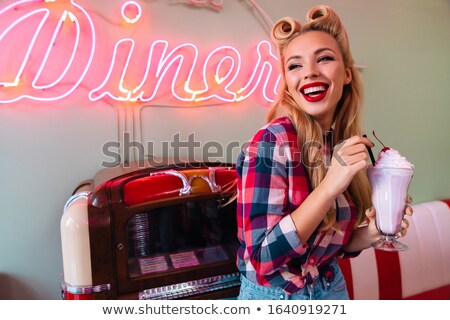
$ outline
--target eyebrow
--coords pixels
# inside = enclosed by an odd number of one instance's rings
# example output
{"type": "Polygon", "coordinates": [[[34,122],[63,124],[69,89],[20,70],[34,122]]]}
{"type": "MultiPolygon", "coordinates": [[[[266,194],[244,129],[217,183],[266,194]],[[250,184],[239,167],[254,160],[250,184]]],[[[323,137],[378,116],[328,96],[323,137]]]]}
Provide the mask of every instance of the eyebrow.
{"type": "MultiPolygon", "coordinates": [[[[332,49],[328,47],[323,47],[325,48],[320,48],[313,52],[315,53],[312,54],[316,55],[321,53],[325,51],[330,51],[334,53],[336,52],[332,49]]],[[[300,55],[290,56],[286,61],[286,65],[290,60],[298,59],[300,59],[303,57],[300,55]]]]}

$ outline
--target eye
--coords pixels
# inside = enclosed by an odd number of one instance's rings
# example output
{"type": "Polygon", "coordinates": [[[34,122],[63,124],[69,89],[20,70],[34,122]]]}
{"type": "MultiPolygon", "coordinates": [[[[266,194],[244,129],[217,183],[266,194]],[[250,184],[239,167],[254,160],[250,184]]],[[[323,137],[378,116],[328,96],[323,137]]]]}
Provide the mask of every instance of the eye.
{"type": "Polygon", "coordinates": [[[325,55],[327,56],[322,56],[317,59],[317,61],[318,63],[323,62],[332,61],[335,59],[331,56],[325,55]]]}
{"type": "Polygon", "coordinates": [[[301,68],[302,66],[302,65],[297,63],[293,63],[293,64],[288,65],[287,69],[290,71],[296,69],[301,68]]]}

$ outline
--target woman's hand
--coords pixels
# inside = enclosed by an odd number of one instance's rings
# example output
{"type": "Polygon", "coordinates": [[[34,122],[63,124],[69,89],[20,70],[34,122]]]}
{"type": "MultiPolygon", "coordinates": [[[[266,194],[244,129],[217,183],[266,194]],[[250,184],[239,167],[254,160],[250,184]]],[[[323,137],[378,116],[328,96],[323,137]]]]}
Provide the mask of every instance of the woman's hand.
{"type": "MultiPolygon", "coordinates": [[[[367,222],[362,224],[357,228],[353,234],[351,241],[345,246],[344,251],[349,252],[355,252],[370,248],[371,244],[379,239],[380,235],[376,227],[376,211],[374,207],[366,209],[365,214],[367,218],[367,222]]],[[[404,218],[401,225],[401,230],[397,233],[398,237],[402,237],[406,235],[409,225],[408,220],[404,218]]],[[[413,214],[412,208],[408,204],[412,204],[412,199],[409,195],[407,199],[407,204],[405,208],[405,214],[409,216],[413,214]]]]}
{"type": "MultiPolygon", "coordinates": [[[[406,235],[408,227],[409,227],[409,221],[403,217],[401,225],[401,229],[398,233],[398,237],[403,237],[406,235]]],[[[408,195],[407,200],[407,204],[405,208],[405,214],[409,216],[412,216],[413,212],[413,210],[411,206],[410,205],[412,202],[412,197],[408,195]]]]}
{"type": "Polygon", "coordinates": [[[340,143],[334,148],[332,161],[327,173],[323,181],[327,187],[327,190],[336,197],[338,195],[345,191],[352,180],[356,173],[368,167],[368,162],[367,147],[372,147],[373,143],[369,139],[358,136],[354,136],[340,143]]]}
{"type": "MultiPolygon", "coordinates": [[[[375,220],[376,212],[375,208],[371,208],[366,210],[365,214],[369,221],[368,220],[367,232],[368,236],[375,241],[379,238],[379,234],[376,228],[376,224],[375,220]]],[[[407,230],[409,226],[409,223],[407,219],[403,217],[401,225],[401,230],[397,233],[398,237],[403,237],[407,234],[407,230]]],[[[408,206],[412,203],[412,197],[408,195],[406,203],[407,203],[404,212],[405,215],[412,216],[413,212],[412,206],[408,206]]]]}
{"type": "Polygon", "coordinates": [[[371,207],[365,211],[365,214],[368,220],[367,231],[367,235],[369,243],[377,241],[380,237],[380,235],[376,227],[376,218],[375,220],[376,215],[376,211],[374,207],[371,207]]]}

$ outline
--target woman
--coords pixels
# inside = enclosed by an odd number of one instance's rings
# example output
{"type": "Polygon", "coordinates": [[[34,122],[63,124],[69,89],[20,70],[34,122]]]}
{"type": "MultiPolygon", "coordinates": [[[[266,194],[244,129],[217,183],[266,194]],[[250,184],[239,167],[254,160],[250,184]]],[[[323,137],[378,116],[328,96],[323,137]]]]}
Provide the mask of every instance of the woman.
{"type": "MultiPolygon", "coordinates": [[[[362,85],[351,54],[346,32],[339,18],[331,8],[324,6],[311,8],[307,15],[307,23],[303,25],[291,18],[283,18],[273,26],[272,37],[278,47],[282,79],[278,97],[268,116],[268,124],[258,131],[237,159],[238,187],[238,235],[241,245],[238,252],[237,262],[242,282],[239,299],[348,299],[345,281],[335,259],[356,256],[372,242],[380,238],[375,226],[375,210],[371,208],[370,187],[365,171],[368,165],[367,147],[374,146],[371,141],[363,137],[360,122],[362,95],[362,85]]],[[[404,219],[400,236],[405,236],[408,223],[404,219]]],[[[405,213],[413,214],[408,205],[405,213]]]]}

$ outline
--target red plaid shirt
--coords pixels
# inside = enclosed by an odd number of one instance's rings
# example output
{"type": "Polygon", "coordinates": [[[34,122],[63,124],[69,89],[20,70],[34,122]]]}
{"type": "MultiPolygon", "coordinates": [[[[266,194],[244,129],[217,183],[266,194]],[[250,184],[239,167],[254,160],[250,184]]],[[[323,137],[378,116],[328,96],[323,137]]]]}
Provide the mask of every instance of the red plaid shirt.
{"type": "MultiPolygon", "coordinates": [[[[294,293],[309,283],[316,282],[320,275],[331,274],[327,268],[334,258],[348,256],[342,252],[342,247],[348,243],[351,237],[356,219],[356,209],[349,205],[348,199],[342,194],[335,201],[337,220],[343,232],[337,232],[330,229],[326,231],[315,231],[306,243],[301,243],[290,214],[309,196],[311,188],[297,142],[296,130],[289,119],[284,117],[275,120],[259,130],[242,151],[237,160],[238,195],[237,206],[238,234],[240,245],[237,258],[237,264],[240,271],[246,278],[261,285],[279,287],[288,293],[294,293]]],[[[331,131],[325,140],[324,148],[325,157],[330,157],[331,131]]]]}

